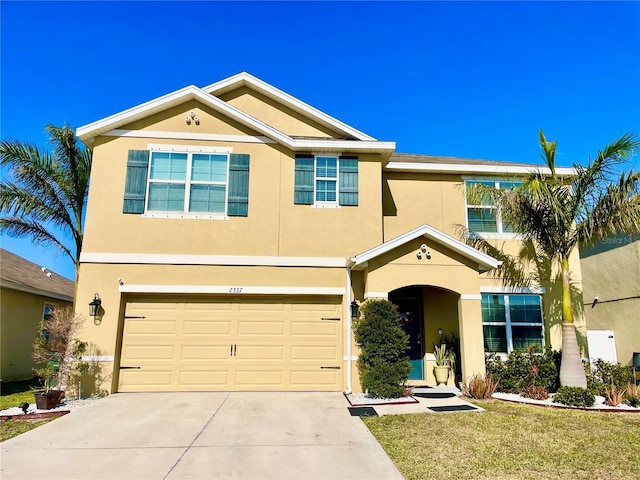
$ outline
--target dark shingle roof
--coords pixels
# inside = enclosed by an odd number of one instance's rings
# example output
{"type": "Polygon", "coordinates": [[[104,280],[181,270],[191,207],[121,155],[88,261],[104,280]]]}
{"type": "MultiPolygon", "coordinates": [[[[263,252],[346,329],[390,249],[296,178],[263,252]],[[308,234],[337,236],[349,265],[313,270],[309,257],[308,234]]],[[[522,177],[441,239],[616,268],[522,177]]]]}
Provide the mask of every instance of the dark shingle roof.
{"type": "Polygon", "coordinates": [[[0,249],[0,281],[3,287],[14,288],[20,290],[37,290],[45,293],[49,293],[58,298],[72,300],[74,293],[74,282],[62,276],[48,270],[43,271],[41,267],[5,249],[0,249]],[[47,275],[51,272],[51,276],[47,275]]]}
{"type": "Polygon", "coordinates": [[[503,161],[488,160],[464,158],[443,156],[424,155],[400,153],[393,153],[388,161],[393,162],[432,164],[446,164],[469,165],[485,165],[508,166],[533,167],[544,167],[544,165],[503,161]]]}

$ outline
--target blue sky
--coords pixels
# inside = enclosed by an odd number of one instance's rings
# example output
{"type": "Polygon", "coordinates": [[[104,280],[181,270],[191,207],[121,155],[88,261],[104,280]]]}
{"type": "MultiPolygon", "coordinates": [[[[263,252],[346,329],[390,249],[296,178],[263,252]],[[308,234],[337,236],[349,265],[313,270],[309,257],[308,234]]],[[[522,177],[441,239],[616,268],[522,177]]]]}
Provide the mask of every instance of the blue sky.
{"type": "MultiPolygon", "coordinates": [[[[81,126],[188,85],[204,86],[244,70],[378,139],[395,141],[399,152],[530,162],[538,162],[537,131],[543,127],[548,138],[558,140],[558,162],[563,165],[586,161],[607,143],[630,130],[640,135],[640,2],[238,2],[1,2],[1,138],[29,140],[46,148],[45,124],[81,126]]],[[[73,279],[73,263],[53,251],[34,246],[30,241],[2,237],[2,247],[73,279]]],[[[638,169],[637,156],[629,166],[638,169]]]]}

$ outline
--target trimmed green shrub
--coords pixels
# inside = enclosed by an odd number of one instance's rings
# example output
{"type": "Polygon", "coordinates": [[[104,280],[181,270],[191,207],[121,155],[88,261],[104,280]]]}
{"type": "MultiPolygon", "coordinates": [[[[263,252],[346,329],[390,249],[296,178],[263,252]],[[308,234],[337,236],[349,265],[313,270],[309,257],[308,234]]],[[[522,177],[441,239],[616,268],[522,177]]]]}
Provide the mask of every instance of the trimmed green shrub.
{"type": "Polygon", "coordinates": [[[408,378],[411,367],[407,353],[409,346],[409,338],[400,325],[398,313],[396,307],[392,302],[382,299],[372,299],[365,302],[361,308],[361,317],[353,322],[355,340],[361,351],[357,364],[360,376],[361,387],[370,397],[379,398],[400,398],[404,392],[404,384],[408,378]]]}
{"type": "Polygon", "coordinates": [[[555,391],[559,386],[559,352],[548,351],[544,353],[538,353],[537,348],[532,345],[526,352],[512,351],[504,362],[497,354],[491,354],[486,357],[486,372],[499,382],[498,391],[508,393],[521,393],[532,385],[543,387],[548,391],[555,391]]]}
{"type": "Polygon", "coordinates": [[[628,366],[623,366],[619,364],[613,364],[606,362],[601,359],[596,359],[589,365],[588,363],[585,368],[587,379],[587,388],[595,395],[605,396],[607,391],[611,389],[611,385],[615,386],[619,391],[623,389],[631,382],[633,375],[632,367],[628,366]]]}
{"type": "Polygon", "coordinates": [[[595,396],[586,388],[564,386],[559,388],[553,397],[553,403],[559,403],[570,406],[585,407],[592,407],[595,403],[595,396]]]}

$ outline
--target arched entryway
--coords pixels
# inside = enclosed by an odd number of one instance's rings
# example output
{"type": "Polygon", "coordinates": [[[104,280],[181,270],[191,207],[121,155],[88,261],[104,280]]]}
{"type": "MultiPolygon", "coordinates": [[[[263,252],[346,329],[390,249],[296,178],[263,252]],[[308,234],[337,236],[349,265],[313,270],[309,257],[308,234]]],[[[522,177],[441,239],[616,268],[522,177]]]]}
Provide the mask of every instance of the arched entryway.
{"type": "Polygon", "coordinates": [[[427,285],[413,285],[400,288],[390,292],[388,297],[398,308],[403,328],[409,336],[409,349],[408,353],[412,367],[409,377],[410,383],[416,383],[425,382],[429,384],[434,383],[432,368],[434,364],[433,345],[441,343],[445,339],[457,341],[459,350],[459,327],[458,304],[460,297],[458,293],[441,288],[427,285]]]}

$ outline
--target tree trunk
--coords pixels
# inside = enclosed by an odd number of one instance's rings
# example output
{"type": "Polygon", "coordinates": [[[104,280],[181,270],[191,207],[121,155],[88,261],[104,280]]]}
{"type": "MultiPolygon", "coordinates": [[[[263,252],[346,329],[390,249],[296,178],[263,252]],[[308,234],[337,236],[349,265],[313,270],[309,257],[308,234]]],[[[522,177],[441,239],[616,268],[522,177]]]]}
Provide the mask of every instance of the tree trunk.
{"type": "Polygon", "coordinates": [[[571,290],[568,258],[562,260],[562,321],[562,350],[560,374],[560,384],[563,386],[579,387],[586,388],[587,385],[585,372],[582,363],[579,349],[573,315],[573,310],[571,300],[571,290]]]}

